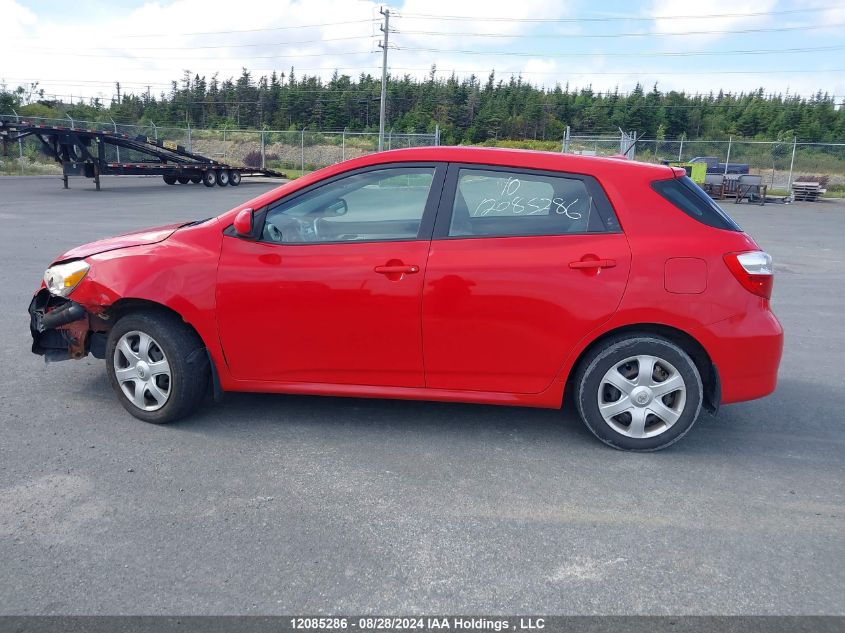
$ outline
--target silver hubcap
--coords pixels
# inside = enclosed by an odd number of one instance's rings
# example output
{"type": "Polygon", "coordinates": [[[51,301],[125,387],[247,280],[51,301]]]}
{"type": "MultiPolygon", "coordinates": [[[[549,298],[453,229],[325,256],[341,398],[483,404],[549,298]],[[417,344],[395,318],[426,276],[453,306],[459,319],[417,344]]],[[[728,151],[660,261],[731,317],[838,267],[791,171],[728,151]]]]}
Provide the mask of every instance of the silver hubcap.
{"type": "Polygon", "coordinates": [[[132,331],[123,335],[116,345],[113,361],[115,376],[125,396],[138,408],[147,411],[156,411],[166,403],[171,391],[172,380],[170,367],[162,349],[156,341],[146,333],[138,331],[132,331]]]}
{"type": "Polygon", "coordinates": [[[683,378],[674,366],[660,358],[648,355],[638,355],[626,359],[608,369],[600,383],[598,393],[599,410],[606,423],[617,432],[632,438],[647,438],[662,434],[675,424],[683,412],[686,400],[686,386],[683,378]]]}

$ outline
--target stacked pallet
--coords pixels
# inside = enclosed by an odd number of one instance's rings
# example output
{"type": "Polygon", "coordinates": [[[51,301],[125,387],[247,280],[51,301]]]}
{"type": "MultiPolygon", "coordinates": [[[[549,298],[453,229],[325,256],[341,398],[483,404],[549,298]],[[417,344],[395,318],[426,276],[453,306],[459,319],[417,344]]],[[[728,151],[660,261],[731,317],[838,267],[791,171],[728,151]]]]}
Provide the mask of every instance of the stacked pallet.
{"type": "Polygon", "coordinates": [[[826,191],[819,182],[812,182],[800,181],[798,182],[794,182],[792,188],[794,201],[816,202],[826,191]]]}

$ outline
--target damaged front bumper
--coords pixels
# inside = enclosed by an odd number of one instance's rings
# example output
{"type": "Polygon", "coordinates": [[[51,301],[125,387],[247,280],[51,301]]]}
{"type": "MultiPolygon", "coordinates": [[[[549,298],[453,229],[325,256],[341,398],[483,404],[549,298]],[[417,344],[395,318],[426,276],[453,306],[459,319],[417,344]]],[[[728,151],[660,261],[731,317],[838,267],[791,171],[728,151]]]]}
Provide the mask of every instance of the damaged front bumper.
{"type": "Polygon", "coordinates": [[[45,357],[47,362],[83,358],[89,353],[98,358],[105,358],[106,336],[104,332],[92,330],[93,321],[99,321],[98,317],[92,315],[80,304],[66,298],[52,295],[46,288],[42,288],[34,296],[29,306],[30,322],[30,329],[33,340],[31,352],[45,357]]]}

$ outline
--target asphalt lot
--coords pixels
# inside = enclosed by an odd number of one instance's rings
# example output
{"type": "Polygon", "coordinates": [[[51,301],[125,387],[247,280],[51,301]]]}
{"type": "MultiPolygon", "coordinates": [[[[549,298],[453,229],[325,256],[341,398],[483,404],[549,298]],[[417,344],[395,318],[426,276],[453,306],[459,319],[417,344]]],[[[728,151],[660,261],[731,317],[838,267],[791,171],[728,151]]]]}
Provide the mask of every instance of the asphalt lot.
{"type": "Polygon", "coordinates": [[[658,454],[627,454],[611,450],[593,438],[567,406],[565,412],[471,405],[235,394],[186,421],[163,428],[143,423],[125,413],[108,386],[102,361],[91,358],[49,365],[31,354],[26,305],[54,255],[80,243],[146,226],[209,217],[274,185],[245,181],[238,189],[166,185],[157,179],[104,179],[104,191],[95,192],[90,181],[74,180],[65,192],[57,178],[0,178],[0,259],[4,283],[0,311],[0,614],[432,613],[691,614],[845,614],[845,333],[845,203],[830,201],[814,204],[725,207],[776,260],[775,309],[787,333],[779,390],[766,400],[724,407],[717,417],[706,415],[682,442],[658,454]]]}

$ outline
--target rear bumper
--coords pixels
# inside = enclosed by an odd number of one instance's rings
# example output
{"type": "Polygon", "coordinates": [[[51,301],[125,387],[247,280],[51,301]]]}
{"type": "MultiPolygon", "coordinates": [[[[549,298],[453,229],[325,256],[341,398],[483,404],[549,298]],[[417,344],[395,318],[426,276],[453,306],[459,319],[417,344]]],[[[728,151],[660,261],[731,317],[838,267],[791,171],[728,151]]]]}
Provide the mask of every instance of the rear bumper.
{"type": "Polygon", "coordinates": [[[74,358],[79,359],[90,353],[99,358],[104,358],[105,350],[105,337],[91,332],[89,315],[83,306],[71,300],[53,296],[43,287],[33,297],[28,309],[30,317],[30,330],[32,338],[32,353],[45,357],[46,361],[56,361],[74,358]]]}
{"type": "Polygon", "coordinates": [[[701,330],[697,337],[705,345],[719,373],[721,385],[721,404],[727,404],[756,399],[770,394],[775,390],[783,346],[783,329],[771,310],[761,301],[742,315],[714,323],[701,330]]]}

